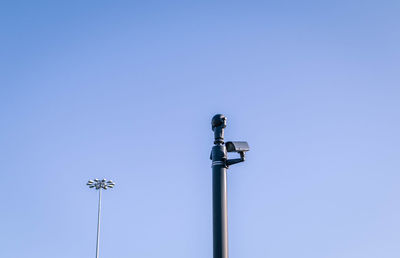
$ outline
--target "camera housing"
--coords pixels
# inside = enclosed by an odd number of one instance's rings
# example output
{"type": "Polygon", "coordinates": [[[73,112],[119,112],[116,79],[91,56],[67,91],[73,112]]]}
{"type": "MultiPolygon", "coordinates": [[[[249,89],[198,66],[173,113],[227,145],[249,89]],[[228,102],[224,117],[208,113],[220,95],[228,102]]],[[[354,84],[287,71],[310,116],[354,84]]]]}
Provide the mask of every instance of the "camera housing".
{"type": "Polygon", "coordinates": [[[228,152],[239,152],[237,153],[249,151],[249,146],[247,142],[243,141],[230,141],[225,143],[227,151],[228,152]]]}

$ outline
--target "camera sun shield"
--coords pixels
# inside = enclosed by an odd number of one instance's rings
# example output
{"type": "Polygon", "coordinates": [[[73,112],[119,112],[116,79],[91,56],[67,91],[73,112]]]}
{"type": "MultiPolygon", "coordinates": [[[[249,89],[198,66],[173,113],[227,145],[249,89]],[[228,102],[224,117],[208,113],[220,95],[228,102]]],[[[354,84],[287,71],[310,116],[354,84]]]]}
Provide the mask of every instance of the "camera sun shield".
{"type": "Polygon", "coordinates": [[[249,146],[247,142],[243,141],[230,141],[225,143],[227,151],[228,152],[244,152],[249,151],[249,146]]]}

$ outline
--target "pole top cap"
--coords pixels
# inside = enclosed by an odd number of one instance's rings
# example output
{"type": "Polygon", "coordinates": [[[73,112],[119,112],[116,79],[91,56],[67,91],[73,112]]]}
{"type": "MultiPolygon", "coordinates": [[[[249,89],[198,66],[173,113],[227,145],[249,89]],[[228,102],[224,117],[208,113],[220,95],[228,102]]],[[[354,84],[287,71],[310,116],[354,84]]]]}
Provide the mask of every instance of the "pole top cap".
{"type": "Polygon", "coordinates": [[[212,119],[212,123],[211,121],[212,127],[213,132],[215,128],[218,127],[222,126],[222,128],[225,128],[226,126],[226,122],[227,118],[224,115],[220,114],[216,114],[212,119]]]}

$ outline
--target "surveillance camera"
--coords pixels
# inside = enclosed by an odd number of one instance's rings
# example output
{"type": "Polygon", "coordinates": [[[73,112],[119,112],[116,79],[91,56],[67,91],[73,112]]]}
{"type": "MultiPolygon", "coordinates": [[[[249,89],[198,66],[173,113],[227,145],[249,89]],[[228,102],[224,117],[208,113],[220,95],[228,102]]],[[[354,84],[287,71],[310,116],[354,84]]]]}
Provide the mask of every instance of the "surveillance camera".
{"type": "Polygon", "coordinates": [[[228,152],[239,152],[237,153],[249,151],[249,146],[247,142],[243,141],[230,141],[225,143],[226,147],[226,148],[228,152]]]}
{"type": "Polygon", "coordinates": [[[212,129],[214,132],[214,129],[221,126],[223,128],[227,127],[226,126],[226,118],[225,116],[221,114],[219,114],[215,115],[212,119],[212,129]]]}

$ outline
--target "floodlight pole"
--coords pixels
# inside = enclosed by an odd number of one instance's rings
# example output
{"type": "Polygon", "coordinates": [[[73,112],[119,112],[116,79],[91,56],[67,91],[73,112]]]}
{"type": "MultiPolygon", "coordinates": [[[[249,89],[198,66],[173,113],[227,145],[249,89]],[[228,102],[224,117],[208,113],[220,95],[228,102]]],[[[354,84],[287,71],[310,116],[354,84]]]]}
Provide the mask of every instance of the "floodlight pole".
{"type": "Polygon", "coordinates": [[[99,194],[98,209],[98,218],[97,229],[97,233],[96,250],[96,258],[99,258],[99,246],[100,230],[100,221],[101,205],[101,192],[102,192],[101,190],[102,188],[97,189],[99,190],[99,194]]]}
{"type": "Polygon", "coordinates": [[[212,129],[214,132],[214,137],[215,139],[211,154],[212,164],[212,187],[213,209],[213,258],[228,258],[228,232],[227,209],[227,170],[226,161],[227,159],[226,148],[224,144],[224,129],[226,126],[226,118],[222,115],[215,115],[212,120],[212,129]]]}
{"type": "Polygon", "coordinates": [[[100,223],[101,205],[102,189],[106,190],[109,188],[114,188],[115,184],[112,180],[107,181],[106,179],[98,180],[100,179],[93,179],[95,180],[90,180],[86,183],[89,187],[90,188],[94,188],[99,191],[98,210],[97,232],[96,247],[96,258],[99,258],[99,253],[100,235],[100,223]]]}

